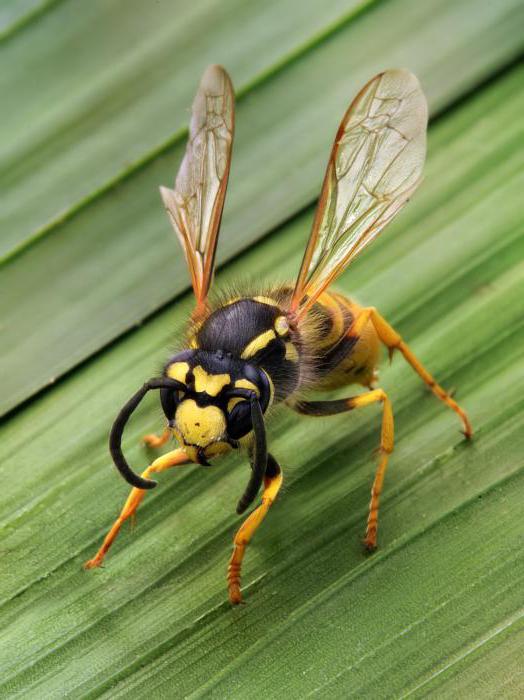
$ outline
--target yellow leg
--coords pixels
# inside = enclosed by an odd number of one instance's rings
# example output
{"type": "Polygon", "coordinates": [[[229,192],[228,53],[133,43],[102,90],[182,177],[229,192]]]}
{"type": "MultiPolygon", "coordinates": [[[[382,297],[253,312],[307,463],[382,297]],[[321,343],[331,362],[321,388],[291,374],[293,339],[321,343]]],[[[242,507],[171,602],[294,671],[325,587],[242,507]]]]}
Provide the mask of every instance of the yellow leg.
{"type": "Polygon", "coordinates": [[[237,532],[234,539],[234,549],[228,567],[228,572],[227,576],[229,597],[230,602],[235,605],[242,602],[242,595],[240,589],[241,573],[241,569],[246,547],[257,529],[265,517],[270,507],[275,500],[282,484],[283,477],[280,470],[273,476],[265,477],[264,482],[264,488],[261,505],[256,508],[246,519],[237,532]]]}
{"type": "Polygon", "coordinates": [[[171,438],[172,434],[171,430],[167,426],[160,436],[153,433],[145,435],[143,438],[143,443],[147,446],[153,448],[157,448],[163,446],[171,438]]]}
{"type": "Polygon", "coordinates": [[[379,338],[387,347],[391,356],[394,350],[398,349],[407,361],[437,397],[456,413],[462,421],[465,438],[471,439],[473,432],[472,426],[466,413],[436,381],[433,376],[429,373],[403,340],[402,338],[378,312],[374,307],[364,308],[355,321],[349,332],[350,335],[358,336],[367,323],[371,321],[379,338]]]}
{"type": "Polygon", "coordinates": [[[371,492],[371,497],[364,544],[368,550],[376,549],[377,537],[379,502],[389,458],[394,446],[394,423],[391,403],[386,393],[379,388],[357,396],[344,399],[321,401],[297,401],[292,407],[301,414],[313,416],[326,416],[345,412],[353,409],[365,407],[374,403],[383,403],[383,410],[380,445],[380,457],[371,492]]]}
{"type": "MultiPolygon", "coordinates": [[[[129,518],[134,515],[146,492],[144,489],[133,488],[129,495],[121,512],[106,536],[102,545],[94,557],[83,564],[85,569],[89,569],[97,567],[101,565],[105,556],[119,532],[123,523],[129,518]]],[[[151,474],[161,472],[173,467],[182,465],[190,461],[183,449],[176,449],[156,459],[142,474],[143,478],[148,478],[151,474]]]]}
{"type": "Polygon", "coordinates": [[[366,406],[376,402],[383,402],[383,412],[380,445],[380,457],[371,491],[371,497],[364,544],[368,550],[373,551],[377,545],[378,514],[380,497],[389,458],[394,446],[394,423],[391,403],[386,393],[380,388],[348,400],[348,408],[352,409],[366,406]]]}

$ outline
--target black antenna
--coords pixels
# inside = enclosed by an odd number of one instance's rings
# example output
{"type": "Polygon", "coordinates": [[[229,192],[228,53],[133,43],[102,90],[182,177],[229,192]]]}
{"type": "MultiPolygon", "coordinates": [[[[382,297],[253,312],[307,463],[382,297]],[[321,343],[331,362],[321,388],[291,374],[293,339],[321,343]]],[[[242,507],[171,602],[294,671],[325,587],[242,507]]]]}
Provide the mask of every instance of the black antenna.
{"type": "Polygon", "coordinates": [[[237,514],[242,514],[253,501],[257,495],[264,478],[266,471],[268,459],[265,426],[262,410],[259,402],[254,392],[251,392],[250,402],[251,408],[251,418],[255,439],[251,457],[252,474],[244,493],[238,503],[236,510],[237,514]]]}
{"type": "Polygon", "coordinates": [[[164,388],[171,388],[177,390],[186,390],[186,386],[182,383],[168,378],[152,379],[145,383],[122,408],[114,422],[111,431],[109,441],[110,452],[115,465],[125,480],[131,485],[137,488],[146,490],[154,488],[158,483],[153,480],[145,479],[134,472],[127,462],[122,452],[121,443],[123,433],[126,423],[145,395],[150,390],[164,388]]]}

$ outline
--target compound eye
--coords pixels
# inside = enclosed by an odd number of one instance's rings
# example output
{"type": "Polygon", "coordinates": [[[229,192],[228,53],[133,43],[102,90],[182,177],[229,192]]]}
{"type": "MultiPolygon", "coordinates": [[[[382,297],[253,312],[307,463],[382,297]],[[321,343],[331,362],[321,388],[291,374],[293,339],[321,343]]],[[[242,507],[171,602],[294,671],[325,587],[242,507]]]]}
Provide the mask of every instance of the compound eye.
{"type": "Polygon", "coordinates": [[[238,402],[230,409],[228,417],[228,424],[227,428],[228,434],[231,439],[238,440],[252,430],[251,413],[251,409],[250,402],[245,400],[237,400],[238,402]]]}
{"type": "Polygon", "coordinates": [[[175,413],[180,401],[182,392],[169,388],[162,388],[160,391],[160,398],[162,407],[165,415],[168,420],[174,420],[175,413]]]}

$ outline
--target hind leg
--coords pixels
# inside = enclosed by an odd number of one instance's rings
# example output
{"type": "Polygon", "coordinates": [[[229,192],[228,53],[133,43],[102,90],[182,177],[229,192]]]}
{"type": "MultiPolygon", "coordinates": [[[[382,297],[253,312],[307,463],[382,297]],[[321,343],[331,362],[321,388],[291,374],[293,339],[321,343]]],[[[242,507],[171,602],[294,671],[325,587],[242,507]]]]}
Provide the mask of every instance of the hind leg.
{"type": "Polygon", "coordinates": [[[399,350],[407,361],[436,396],[457,414],[462,422],[464,435],[468,439],[472,438],[473,430],[467,414],[451,396],[438,384],[434,378],[425,368],[402,338],[374,307],[367,307],[362,310],[347,334],[351,337],[359,337],[366,324],[371,321],[380,340],[388,349],[391,357],[394,350],[399,350]]]}

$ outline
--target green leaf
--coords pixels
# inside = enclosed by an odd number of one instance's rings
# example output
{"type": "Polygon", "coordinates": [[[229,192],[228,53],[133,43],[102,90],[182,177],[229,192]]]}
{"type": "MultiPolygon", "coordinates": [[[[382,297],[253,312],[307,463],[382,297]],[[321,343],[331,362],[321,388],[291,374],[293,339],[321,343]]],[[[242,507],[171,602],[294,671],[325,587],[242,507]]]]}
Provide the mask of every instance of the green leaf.
{"type": "MultiPolygon", "coordinates": [[[[270,429],[271,448],[284,466],[286,488],[247,551],[244,572],[246,605],[233,610],[226,601],[225,572],[231,538],[239,523],[233,509],[249,472],[242,456],[229,456],[208,470],[193,466],[160,476],[160,485],[141,506],[136,531],[123,530],[103,570],[84,572],[80,564],[95,551],[128,492],[109,465],[106,434],[118,408],[165,358],[192,306],[189,294],[87,361],[5,421],[0,442],[2,473],[0,640],[1,696],[26,698],[107,697],[319,697],[517,697],[522,695],[522,638],[524,447],[522,420],[524,245],[522,230],[524,69],[519,65],[498,76],[435,123],[431,130],[425,183],[405,213],[341,278],[340,289],[380,308],[445,387],[456,387],[458,399],[470,413],[476,433],[471,445],[462,439],[456,417],[429,394],[401,357],[381,369],[381,384],[393,400],[397,439],[382,499],[379,552],[369,557],[360,549],[379,434],[379,412],[371,410],[322,420],[301,418],[283,410],[276,412],[270,429]]],[[[259,280],[290,279],[296,273],[312,218],[309,208],[224,267],[217,279],[222,286],[251,272],[259,280]]],[[[139,446],[140,435],[162,425],[160,410],[152,397],[130,423],[124,447],[134,465],[145,465],[154,454],[139,446]]],[[[34,329],[32,363],[42,362],[38,329],[34,329]]],[[[91,226],[95,227],[101,200],[93,205],[91,226]]],[[[295,196],[284,180],[281,199],[295,196]]],[[[62,318],[62,334],[76,326],[62,318]]],[[[42,265],[48,264],[42,240],[42,265]]],[[[292,74],[299,62],[282,71],[292,74]]]]}
{"type": "Polygon", "coordinates": [[[141,0],[94,0],[88,3],[62,2],[8,42],[3,51],[3,93],[15,97],[4,105],[2,126],[4,174],[1,182],[9,224],[0,249],[3,255],[21,247],[41,235],[142,165],[180,138],[187,125],[189,107],[202,70],[209,63],[226,61],[238,88],[245,92],[276,66],[308,48],[322,34],[355,15],[370,2],[362,0],[332,0],[322,5],[306,0],[299,18],[293,0],[273,1],[249,8],[240,0],[219,4],[206,0],[195,3],[159,3],[147,9],[141,0]],[[46,89],[31,89],[36,83],[46,89]],[[69,70],[60,70],[66,62],[69,70]]]}
{"type": "Polygon", "coordinates": [[[9,0],[5,1],[0,4],[0,40],[4,40],[17,32],[47,10],[55,3],[60,0],[9,0]]]}
{"type": "MultiPolygon", "coordinates": [[[[53,203],[85,181],[90,183],[90,202],[71,212],[29,241],[28,246],[2,268],[3,293],[0,297],[0,316],[4,323],[3,354],[5,383],[0,402],[3,413],[19,404],[132,327],[187,288],[185,264],[161,206],[157,185],[171,183],[184,148],[184,136],[177,130],[162,148],[151,151],[151,122],[138,112],[130,135],[116,138],[123,126],[108,122],[106,113],[88,102],[88,134],[78,141],[80,159],[65,144],[66,156],[76,169],[69,186],[64,180],[71,172],[58,155],[39,149],[33,155],[46,161],[33,163],[35,176],[53,186],[56,196],[46,195],[53,203]],[[89,140],[96,133],[105,134],[103,150],[113,166],[112,143],[127,145],[134,138],[144,146],[138,157],[141,165],[106,185],[99,185],[98,170],[110,176],[89,140]],[[97,155],[97,167],[89,160],[91,152],[97,155]],[[35,361],[35,336],[39,357],[35,361]]],[[[242,79],[236,84],[243,89],[237,109],[237,130],[219,260],[227,260],[310,204],[318,194],[331,140],[349,100],[366,80],[384,66],[405,65],[420,75],[434,113],[439,112],[513,58],[522,48],[522,3],[512,0],[495,3],[458,3],[440,0],[417,4],[394,0],[378,4],[354,19],[355,3],[350,4],[349,19],[330,29],[320,41],[314,37],[296,50],[293,60],[285,63],[281,54],[268,56],[262,73],[250,72],[251,90],[242,79]]],[[[151,112],[157,108],[170,125],[173,112],[177,129],[186,119],[176,93],[172,96],[168,86],[160,85],[148,105],[151,112]]],[[[184,108],[202,67],[197,63],[184,78],[184,108]]],[[[134,72],[130,69],[125,86],[128,110],[135,114],[134,72]]],[[[75,137],[50,115],[58,140],[75,137]]],[[[221,51],[214,57],[231,66],[236,79],[236,63],[221,51]]],[[[15,188],[20,205],[27,190],[23,177],[15,188]]],[[[226,47],[236,44],[228,32],[216,34],[226,47]]],[[[11,148],[25,147],[14,131],[8,140],[11,148]]],[[[29,217],[42,209],[34,203],[22,207],[29,217]]],[[[251,52],[249,33],[242,36],[239,46],[251,52]]],[[[94,6],[89,3],[84,10],[97,18],[94,6]]],[[[34,156],[16,163],[23,170],[34,156]]],[[[35,188],[36,196],[48,191],[45,186],[35,188]]],[[[63,118],[74,119],[68,110],[66,102],[63,118]]],[[[70,80],[53,65],[59,79],[70,80]]],[[[271,15],[264,36],[275,24],[271,15]]],[[[33,48],[25,48],[34,61],[33,48]]],[[[136,58],[135,71],[143,65],[136,58]]],[[[56,140],[49,137],[50,149],[56,140]]],[[[63,62],[63,52],[55,60],[63,62]]],[[[121,99],[115,86],[115,99],[121,99]]]]}

